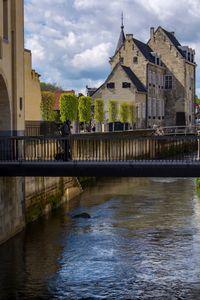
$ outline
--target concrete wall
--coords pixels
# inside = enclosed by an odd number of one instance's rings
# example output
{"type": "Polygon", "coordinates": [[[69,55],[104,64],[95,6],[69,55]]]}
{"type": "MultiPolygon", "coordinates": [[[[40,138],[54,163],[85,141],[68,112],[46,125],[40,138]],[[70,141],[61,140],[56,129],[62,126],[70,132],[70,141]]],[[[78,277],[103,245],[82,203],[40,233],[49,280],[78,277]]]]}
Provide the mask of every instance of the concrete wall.
{"type": "Polygon", "coordinates": [[[41,111],[40,107],[41,101],[41,91],[40,86],[39,75],[34,71],[36,70],[32,70],[32,60],[31,51],[25,49],[24,54],[24,58],[25,78],[25,120],[28,121],[35,121],[42,120],[41,115],[41,111]]]}

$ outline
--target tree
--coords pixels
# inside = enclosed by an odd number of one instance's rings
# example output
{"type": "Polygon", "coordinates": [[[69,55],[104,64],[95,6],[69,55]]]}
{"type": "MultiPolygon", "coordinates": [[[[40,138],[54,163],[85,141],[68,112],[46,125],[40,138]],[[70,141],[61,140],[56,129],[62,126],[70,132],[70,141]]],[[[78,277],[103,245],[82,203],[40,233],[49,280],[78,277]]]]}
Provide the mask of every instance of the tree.
{"type": "Polygon", "coordinates": [[[128,121],[133,127],[133,125],[136,121],[136,110],[135,105],[131,104],[129,104],[128,111],[128,121]]]}
{"type": "Polygon", "coordinates": [[[95,100],[94,111],[94,117],[95,121],[101,124],[103,123],[104,119],[104,101],[101,99],[97,99],[95,100]]]}
{"type": "Polygon", "coordinates": [[[72,94],[68,94],[63,93],[60,97],[60,118],[63,123],[67,120],[74,121],[76,121],[78,117],[78,100],[77,96],[76,96],[72,94]]]}
{"type": "Polygon", "coordinates": [[[114,130],[114,122],[116,122],[118,115],[118,102],[114,100],[110,100],[108,104],[108,118],[109,122],[112,122],[113,124],[113,132],[114,130]]]}
{"type": "Polygon", "coordinates": [[[63,89],[60,87],[56,85],[58,84],[54,83],[50,83],[40,82],[40,85],[41,91],[52,91],[50,92],[61,91],[61,93],[63,89]]]}
{"type": "Polygon", "coordinates": [[[90,121],[91,119],[91,106],[92,102],[91,97],[87,96],[81,96],[80,98],[79,96],[78,105],[79,121],[82,122],[84,122],[84,126],[85,128],[85,123],[90,121]]]}
{"type": "Polygon", "coordinates": [[[42,94],[41,104],[40,106],[42,114],[42,119],[45,121],[55,121],[56,118],[56,114],[54,110],[53,109],[55,98],[54,93],[52,92],[47,91],[43,91],[42,94]]]}
{"type": "Polygon", "coordinates": [[[127,102],[123,102],[121,103],[120,104],[120,111],[119,109],[120,117],[120,122],[123,123],[123,128],[124,126],[123,130],[125,130],[125,123],[129,122],[128,121],[128,118],[129,106],[127,102]]]}

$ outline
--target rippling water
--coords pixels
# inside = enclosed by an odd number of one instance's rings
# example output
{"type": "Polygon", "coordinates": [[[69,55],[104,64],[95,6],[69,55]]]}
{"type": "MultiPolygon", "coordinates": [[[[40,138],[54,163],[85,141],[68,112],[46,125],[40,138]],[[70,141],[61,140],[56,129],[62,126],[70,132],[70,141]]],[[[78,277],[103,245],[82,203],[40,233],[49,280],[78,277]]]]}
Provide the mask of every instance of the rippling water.
{"type": "Polygon", "coordinates": [[[94,187],[89,188],[72,203],[67,205],[48,216],[28,226],[24,232],[0,247],[0,299],[122,299],[189,299],[193,300],[200,299],[200,201],[195,194],[194,179],[129,178],[100,180],[94,187]],[[91,215],[91,219],[72,219],[71,215],[85,211],[91,215]]]}

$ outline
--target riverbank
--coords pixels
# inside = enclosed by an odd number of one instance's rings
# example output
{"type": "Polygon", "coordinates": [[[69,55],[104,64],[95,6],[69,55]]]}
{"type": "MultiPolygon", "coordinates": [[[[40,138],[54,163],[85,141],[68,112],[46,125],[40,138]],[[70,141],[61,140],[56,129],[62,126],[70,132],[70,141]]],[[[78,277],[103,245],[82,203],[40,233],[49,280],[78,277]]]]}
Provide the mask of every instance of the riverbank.
{"type": "Polygon", "coordinates": [[[190,178],[108,178],[97,181],[94,186],[89,186],[83,193],[72,201],[66,202],[59,208],[51,212],[47,218],[41,218],[36,222],[30,223],[23,232],[0,247],[0,294],[3,299],[10,299],[14,296],[23,300],[35,298],[50,299],[101,299],[156,299],[199,299],[200,291],[200,278],[199,274],[200,262],[200,203],[195,190],[195,180],[190,178]],[[90,219],[75,219],[71,216],[85,211],[91,215],[90,219]]]}

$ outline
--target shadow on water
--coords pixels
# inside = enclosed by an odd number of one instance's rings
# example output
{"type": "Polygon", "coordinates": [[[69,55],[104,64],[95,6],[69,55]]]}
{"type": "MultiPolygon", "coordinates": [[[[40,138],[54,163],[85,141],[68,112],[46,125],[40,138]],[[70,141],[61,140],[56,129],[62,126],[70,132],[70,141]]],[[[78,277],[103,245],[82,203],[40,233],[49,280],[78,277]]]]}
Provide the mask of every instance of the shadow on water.
{"type": "Polygon", "coordinates": [[[195,193],[194,179],[162,178],[111,178],[98,181],[94,186],[88,187],[82,195],[49,215],[28,226],[26,230],[0,247],[0,299],[171,299],[200,299],[200,202],[195,193]],[[78,218],[73,220],[72,215],[86,212],[92,216],[88,219],[78,218]]]}

